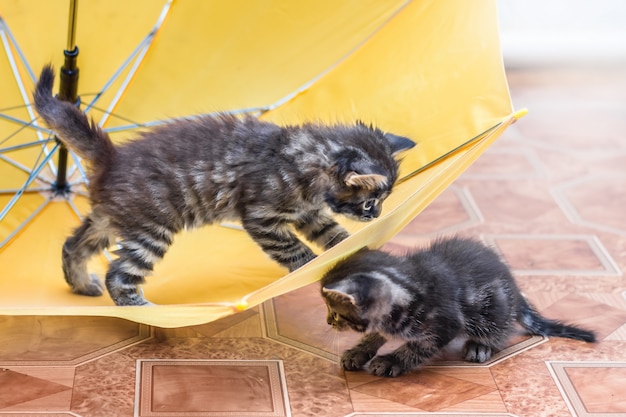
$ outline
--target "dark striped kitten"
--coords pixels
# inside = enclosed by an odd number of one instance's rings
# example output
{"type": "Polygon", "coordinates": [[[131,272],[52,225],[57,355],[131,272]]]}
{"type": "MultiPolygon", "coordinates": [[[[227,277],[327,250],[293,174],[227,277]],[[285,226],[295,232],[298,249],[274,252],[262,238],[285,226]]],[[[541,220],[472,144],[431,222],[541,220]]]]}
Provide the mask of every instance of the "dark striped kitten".
{"type": "Polygon", "coordinates": [[[321,291],[328,308],[327,323],[340,330],[350,329],[366,333],[359,344],[345,352],[340,361],[345,370],[359,370],[369,362],[369,371],[374,375],[395,377],[416,368],[431,359],[445,346],[458,336],[466,338],[464,357],[469,362],[483,362],[491,358],[492,351],[502,348],[518,323],[531,334],[570,338],[591,342],[595,341],[595,333],[541,317],[521,294],[508,267],[501,261],[495,252],[477,241],[460,238],[436,240],[429,249],[419,250],[402,257],[396,257],[381,251],[364,249],[340,262],[323,277],[321,291]],[[388,338],[400,339],[407,342],[389,355],[375,356],[378,350],[388,338]]]}
{"type": "Polygon", "coordinates": [[[73,105],[51,97],[54,73],[51,67],[44,67],[34,95],[37,112],[65,145],[89,162],[91,171],[88,185],[92,211],[64,244],[62,257],[65,278],[75,293],[96,296],[104,291],[100,280],[87,273],[86,264],[88,259],[111,244],[114,237],[119,237],[121,248],[107,270],[105,284],[116,305],[142,305],[148,303],[135,289],[153,269],[153,265],[162,258],[173,241],[175,234],[183,229],[228,220],[240,220],[244,228],[269,256],[292,272],[315,257],[314,252],[297,238],[293,229],[324,248],[330,248],[349,235],[330,215],[328,209],[366,222],[380,215],[382,202],[390,193],[398,175],[398,163],[393,156],[398,152],[413,147],[415,143],[405,138],[385,133],[360,123],[353,126],[329,126],[312,125],[281,127],[249,117],[242,119],[227,115],[176,121],[142,134],[138,139],[115,147],[109,137],[73,105]]]}

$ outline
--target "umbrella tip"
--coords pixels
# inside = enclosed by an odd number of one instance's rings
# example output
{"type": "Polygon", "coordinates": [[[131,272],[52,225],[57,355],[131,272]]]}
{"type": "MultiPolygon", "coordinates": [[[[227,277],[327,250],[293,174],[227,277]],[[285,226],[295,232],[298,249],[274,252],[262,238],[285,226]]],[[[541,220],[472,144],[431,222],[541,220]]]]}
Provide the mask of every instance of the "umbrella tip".
{"type": "Polygon", "coordinates": [[[245,300],[241,300],[235,304],[235,309],[239,312],[246,310],[248,308],[248,304],[245,300]]]}
{"type": "Polygon", "coordinates": [[[529,112],[527,108],[522,108],[513,114],[513,122],[517,121],[518,120],[522,117],[528,114],[528,112],[529,112]]]}

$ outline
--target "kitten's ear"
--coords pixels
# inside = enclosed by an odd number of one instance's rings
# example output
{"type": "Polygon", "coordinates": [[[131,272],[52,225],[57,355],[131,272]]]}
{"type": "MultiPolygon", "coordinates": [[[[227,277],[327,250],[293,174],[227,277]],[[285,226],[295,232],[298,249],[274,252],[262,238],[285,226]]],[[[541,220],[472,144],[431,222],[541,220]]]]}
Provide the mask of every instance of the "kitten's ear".
{"type": "Polygon", "coordinates": [[[345,178],[345,183],[350,186],[354,186],[365,189],[369,190],[373,190],[386,187],[388,183],[388,180],[386,176],[378,174],[359,174],[355,172],[349,172],[345,178]]]}
{"type": "Polygon", "coordinates": [[[322,292],[324,296],[337,302],[341,304],[350,304],[356,306],[357,302],[356,298],[352,295],[340,290],[336,289],[331,289],[326,287],[322,287],[322,292]]]}
{"type": "Polygon", "coordinates": [[[410,149],[417,145],[414,141],[405,137],[389,133],[385,133],[385,137],[391,145],[392,149],[392,155],[396,155],[398,153],[402,151],[410,149]]]}

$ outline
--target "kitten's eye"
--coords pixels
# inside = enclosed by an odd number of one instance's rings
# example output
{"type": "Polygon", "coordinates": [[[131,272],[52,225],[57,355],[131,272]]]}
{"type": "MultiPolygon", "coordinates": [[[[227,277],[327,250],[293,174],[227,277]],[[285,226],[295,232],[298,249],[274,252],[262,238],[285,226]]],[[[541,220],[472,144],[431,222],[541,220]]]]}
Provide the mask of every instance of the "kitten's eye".
{"type": "Polygon", "coordinates": [[[376,206],[378,203],[378,199],[369,199],[364,202],[363,201],[363,206],[362,206],[364,211],[368,211],[372,209],[372,207],[376,206]]]}

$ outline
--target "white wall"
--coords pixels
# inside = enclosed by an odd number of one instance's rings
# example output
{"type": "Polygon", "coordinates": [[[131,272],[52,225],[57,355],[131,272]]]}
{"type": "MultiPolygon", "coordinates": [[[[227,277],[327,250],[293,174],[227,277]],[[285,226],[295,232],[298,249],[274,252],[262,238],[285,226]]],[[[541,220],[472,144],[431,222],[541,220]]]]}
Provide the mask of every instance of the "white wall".
{"type": "Polygon", "coordinates": [[[502,47],[505,64],[510,67],[564,64],[602,65],[626,63],[626,0],[498,0],[498,6],[502,47]]]}

